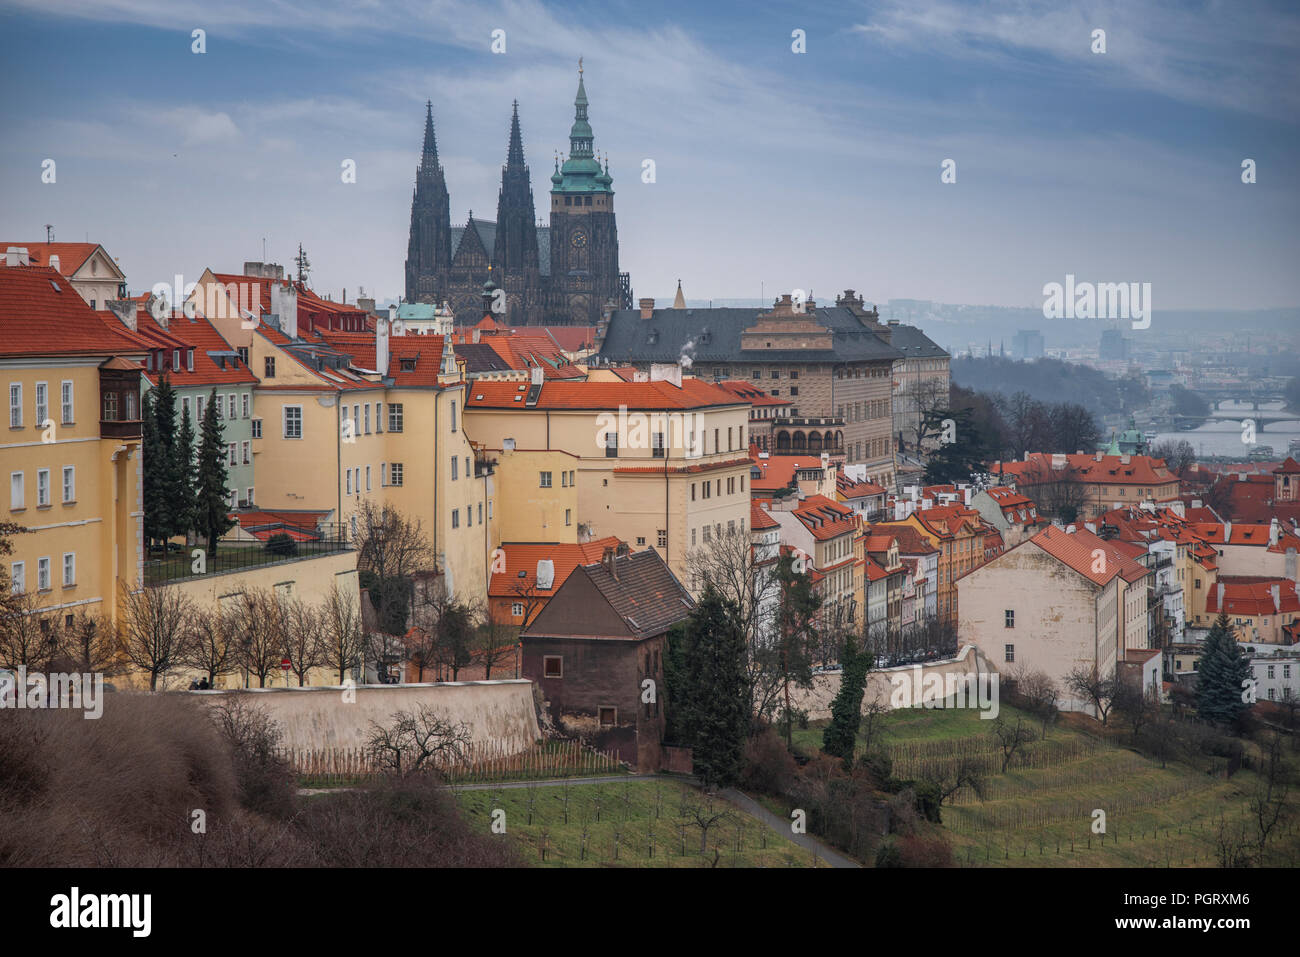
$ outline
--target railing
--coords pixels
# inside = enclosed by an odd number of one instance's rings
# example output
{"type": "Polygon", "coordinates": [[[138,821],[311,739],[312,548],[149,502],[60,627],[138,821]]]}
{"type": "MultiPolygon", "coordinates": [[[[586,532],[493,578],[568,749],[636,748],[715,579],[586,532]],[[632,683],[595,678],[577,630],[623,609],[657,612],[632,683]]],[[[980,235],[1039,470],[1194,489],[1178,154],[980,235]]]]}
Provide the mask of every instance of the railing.
{"type": "Polygon", "coordinates": [[[339,522],[310,527],[298,527],[278,522],[241,529],[246,533],[260,533],[258,538],[238,538],[226,537],[218,540],[216,552],[207,552],[206,541],[201,540],[190,546],[168,545],[168,555],[144,561],[144,578],[146,585],[228,573],[258,567],[276,565],[346,551],[352,547],[347,538],[347,527],[339,522]],[[289,535],[290,531],[307,538],[300,540],[289,535]],[[276,538],[277,534],[283,534],[286,538],[276,538]]]}

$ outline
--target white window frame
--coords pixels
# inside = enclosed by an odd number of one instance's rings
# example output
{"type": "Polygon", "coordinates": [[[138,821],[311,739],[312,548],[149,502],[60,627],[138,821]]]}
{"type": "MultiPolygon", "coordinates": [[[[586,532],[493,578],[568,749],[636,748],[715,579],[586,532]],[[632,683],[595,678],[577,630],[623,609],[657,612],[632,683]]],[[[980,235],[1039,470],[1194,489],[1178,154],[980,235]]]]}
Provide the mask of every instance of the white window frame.
{"type": "Polygon", "coordinates": [[[74,384],[72,380],[62,380],[61,387],[61,402],[62,424],[68,425],[74,423],[74,384]]]}
{"type": "Polygon", "coordinates": [[[251,394],[247,392],[241,394],[241,403],[242,419],[249,419],[251,412],[251,394]]]}
{"type": "Polygon", "coordinates": [[[76,489],[75,466],[62,466],[62,502],[67,505],[76,501],[76,489]]]}
{"type": "Polygon", "coordinates": [[[37,559],[37,591],[47,591],[51,590],[51,562],[49,556],[42,556],[37,559]]]}
{"type": "Polygon", "coordinates": [[[404,477],[404,463],[390,463],[389,470],[390,486],[399,487],[403,485],[404,477]]]}
{"type": "Polygon", "coordinates": [[[22,383],[10,383],[9,390],[10,422],[10,428],[22,428],[23,410],[22,383]]]}
{"type": "Polygon", "coordinates": [[[10,483],[11,499],[10,510],[25,509],[25,473],[21,471],[10,472],[10,483]]]}
{"type": "Polygon", "coordinates": [[[37,479],[37,508],[50,506],[50,470],[47,468],[36,469],[37,479]]]}
{"type": "Polygon", "coordinates": [[[63,554],[63,575],[62,584],[65,588],[74,586],[76,583],[76,557],[74,552],[67,552],[63,554]]]}
{"type": "Polygon", "coordinates": [[[11,590],[13,594],[20,594],[24,593],[26,589],[25,574],[25,561],[16,561],[11,563],[11,569],[10,573],[11,583],[11,590]]]}
{"type": "Polygon", "coordinates": [[[48,383],[44,381],[35,382],[35,411],[36,415],[35,424],[36,428],[43,428],[45,422],[48,417],[48,383]]]}
{"type": "Polygon", "coordinates": [[[303,407],[300,405],[286,405],[282,407],[282,425],[283,435],[284,439],[301,440],[303,437],[303,407]],[[291,412],[296,412],[297,435],[290,435],[289,421],[291,412]]]}

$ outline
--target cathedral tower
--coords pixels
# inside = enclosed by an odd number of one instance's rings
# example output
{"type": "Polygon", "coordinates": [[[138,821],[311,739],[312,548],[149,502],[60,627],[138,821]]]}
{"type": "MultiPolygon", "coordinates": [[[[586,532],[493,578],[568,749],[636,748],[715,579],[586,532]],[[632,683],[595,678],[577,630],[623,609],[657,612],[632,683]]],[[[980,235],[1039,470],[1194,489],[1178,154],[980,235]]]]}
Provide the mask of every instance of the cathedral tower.
{"type": "Polygon", "coordinates": [[[507,314],[495,318],[513,325],[539,324],[543,318],[543,294],[534,203],[529,170],[524,160],[518,113],[518,104],[515,100],[512,116],[506,164],[503,168],[492,257],[493,273],[505,291],[507,314]]]}
{"type": "Polygon", "coordinates": [[[409,302],[433,302],[446,295],[446,273],[451,263],[451,235],[448,192],[442,167],[439,161],[430,101],[427,107],[422,159],[417,171],[412,203],[407,259],[405,265],[405,299],[409,302]]]}

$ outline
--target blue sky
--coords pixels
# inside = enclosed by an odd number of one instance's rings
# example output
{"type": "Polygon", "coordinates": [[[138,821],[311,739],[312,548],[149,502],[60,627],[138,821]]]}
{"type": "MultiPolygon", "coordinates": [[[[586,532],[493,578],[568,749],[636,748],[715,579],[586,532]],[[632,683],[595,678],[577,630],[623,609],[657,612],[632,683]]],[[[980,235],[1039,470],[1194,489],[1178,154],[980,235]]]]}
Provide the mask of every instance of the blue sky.
{"type": "Polygon", "coordinates": [[[6,239],[40,239],[51,222],[58,240],[100,240],[120,261],[134,290],[263,257],[287,264],[301,241],[314,265],[312,284],[323,293],[399,295],[425,98],[432,98],[455,221],[494,214],[512,101],[516,97],[540,215],[554,151],[566,149],[579,55],[583,56],[596,150],[610,154],[623,262],[637,296],[671,297],[678,277],[691,299],[751,297],[803,287],[822,299],[850,285],[874,302],[903,297],[972,304],[1041,305],[1043,285],[1073,273],[1081,280],[1152,282],[1154,308],[1259,308],[1297,305],[1300,15],[1293,3],[1022,2],[719,3],[558,3],[190,2],[186,0],[0,0],[0,58],[10,79],[0,109],[0,231],[6,239]],[[1257,161],[1258,183],[1241,184],[1242,159],[1257,161]],[[506,30],[506,54],[490,53],[492,30],[506,30]],[[206,29],[206,54],[190,53],[194,28],[206,29]],[[41,162],[57,162],[57,183],[41,184],[41,162]],[[941,162],[956,161],[957,183],[940,183],[941,162]],[[345,158],[357,163],[356,184],[339,180],[345,158]],[[1096,28],[1106,30],[1106,54],[1089,51],[1096,28]],[[791,52],[794,29],[806,31],[806,54],[791,52]],[[657,182],[640,182],[645,158],[656,163],[657,182]]]}

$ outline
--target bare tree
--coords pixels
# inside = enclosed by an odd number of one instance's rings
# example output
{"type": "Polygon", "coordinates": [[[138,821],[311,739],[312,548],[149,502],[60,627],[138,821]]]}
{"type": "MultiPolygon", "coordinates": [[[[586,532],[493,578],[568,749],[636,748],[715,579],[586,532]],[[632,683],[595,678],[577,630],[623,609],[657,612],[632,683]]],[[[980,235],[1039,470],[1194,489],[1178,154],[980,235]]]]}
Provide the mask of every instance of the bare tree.
{"type": "Polygon", "coordinates": [[[0,610],[0,665],[9,668],[25,667],[29,670],[44,669],[58,652],[58,635],[47,613],[42,615],[43,607],[39,592],[26,591],[15,594],[7,594],[0,610]]]}
{"type": "Polygon", "coordinates": [[[372,722],[372,729],[366,745],[367,750],[382,767],[395,774],[408,774],[442,768],[465,759],[471,740],[468,724],[457,724],[440,717],[429,706],[421,704],[416,713],[401,711],[392,714],[392,723],[388,728],[372,722]]]}
{"type": "Polygon", "coordinates": [[[493,668],[513,659],[520,629],[511,623],[502,621],[499,613],[490,606],[481,614],[476,654],[479,661],[483,663],[485,671],[484,678],[490,681],[493,668]]]}
{"type": "Polygon", "coordinates": [[[266,687],[267,679],[279,668],[283,653],[286,622],[280,598],[262,589],[250,589],[242,597],[237,613],[236,649],[239,666],[248,676],[257,678],[260,687],[266,687]]]}
{"type": "Polygon", "coordinates": [[[122,654],[135,667],[148,674],[150,690],[156,692],[159,679],[175,668],[179,663],[195,611],[193,602],[178,588],[162,585],[149,586],[133,591],[123,583],[121,588],[119,641],[122,654]]]}
{"type": "Polygon", "coordinates": [[[936,421],[934,413],[949,406],[950,402],[949,384],[942,377],[919,377],[908,382],[900,393],[907,401],[907,416],[911,421],[905,430],[901,430],[911,442],[913,451],[919,451],[933,443],[929,441],[939,434],[931,427],[936,421]]]}
{"type": "Polygon", "coordinates": [[[1170,471],[1176,475],[1180,476],[1198,459],[1194,446],[1186,440],[1167,440],[1153,446],[1150,450],[1150,455],[1155,458],[1163,459],[1170,471]]]}
{"type": "Polygon", "coordinates": [[[1092,705],[1097,712],[1097,716],[1105,726],[1118,689],[1118,680],[1114,673],[1101,676],[1095,668],[1077,667],[1065,675],[1065,684],[1070,693],[1092,705]]]}
{"type": "Polygon", "coordinates": [[[942,808],[962,787],[970,787],[982,800],[984,792],[984,773],[981,765],[974,755],[964,752],[954,761],[942,763],[937,773],[925,780],[933,787],[937,807],[942,808]]]}
{"type": "Polygon", "coordinates": [[[305,686],[307,677],[312,670],[324,664],[324,656],[320,640],[322,628],[322,613],[314,607],[298,598],[284,600],[283,615],[285,626],[282,636],[282,653],[290,662],[290,670],[297,678],[300,687],[305,686]]]}
{"type": "Polygon", "coordinates": [[[111,675],[119,673],[123,666],[119,645],[111,620],[105,615],[78,609],[70,623],[65,625],[58,636],[58,652],[60,660],[67,666],[65,670],[111,675]]]}
{"type": "Polygon", "coordinates": [[[428,570],[428,558],[432,551],[419,519],[411,520],[390,505],[380,506],[367,499],[357,512],[358,528],[358,567],[360,571],[373,575],[377,581],[369,590],[382,629],[391,622],[407,617],[389,605],[405,593],[415,572],[428,570]]]}
{"type": "Polygon", "coordinates": [[[1060,693],[1055,682],[1043,671],[1031,671],[1022,665],[1012,674],[1016,690],[1023,699],[1029,710],[1038,717],[1041,723],[1041,737],[1045,740],[1048,727],[1059,713],[1060,693]]]}
{"type": "Polygon", "coordinates": [[[734,818],[728,805],[719,803],[714,794],[706,793],[682,805],[682,816],[688,824],[700,830],[700,855],[707,854],[707,841],[709,832],[713,827],[723,825],[734,818]]]}
{"type": "Polygon", "coordinates": [[[1015,725],[1011,725],[1000,715],[994,720],[991,732],[997,740],[1002,753],[1001,773],[1005,773],[1011,761],[1017,752],[1034,739],[1034,733],[1028,728],[1023,726],[1023,719],[1017,717],[1015,725]]]}
{"type": "Polygon", "coordinates": [[[337,673],[340,686],[345,680],[347,671],[360,665],[364,644],[364,633],[358,601],[354,591],[345,591],[335,584],[325,598],[321,611],[321,628],[319,640],[319,650],[320,664],[337,673]]]}
{"type": "Polygon", "coordinates": [[[1257,786],[1249,802],[1250,814],[1255,825],[1259,859],[1263,862],[1266,857],[1268,843],[1278,825],[1283,821],[1287,809],[1290,790],[1289,772],[1284,760],[1280,734],[1276,731],[1270,736],[1257,786]]]}
{"type": "Polygon", "coordinates": [[[228,608],[223,607],[214,612],[202,611],[193,616],[180,657],[180,663],[203,673],[211,686],[215,687],[216,679],[234,673],[238,667],[237,647],[234,638],[237,632],[237,615],[228,608]]]}
{"type": "Polygon", "coordinates": [[[1119,679],[1115,684],[1113,699],[1113,708],[1127,720],[1135,745],[1145,725],[1153,718],[1158,716],[1160,708],[1159,700],[1155,691],[1148,692],[1143,690],[1139,681],[1119,679]]]}

